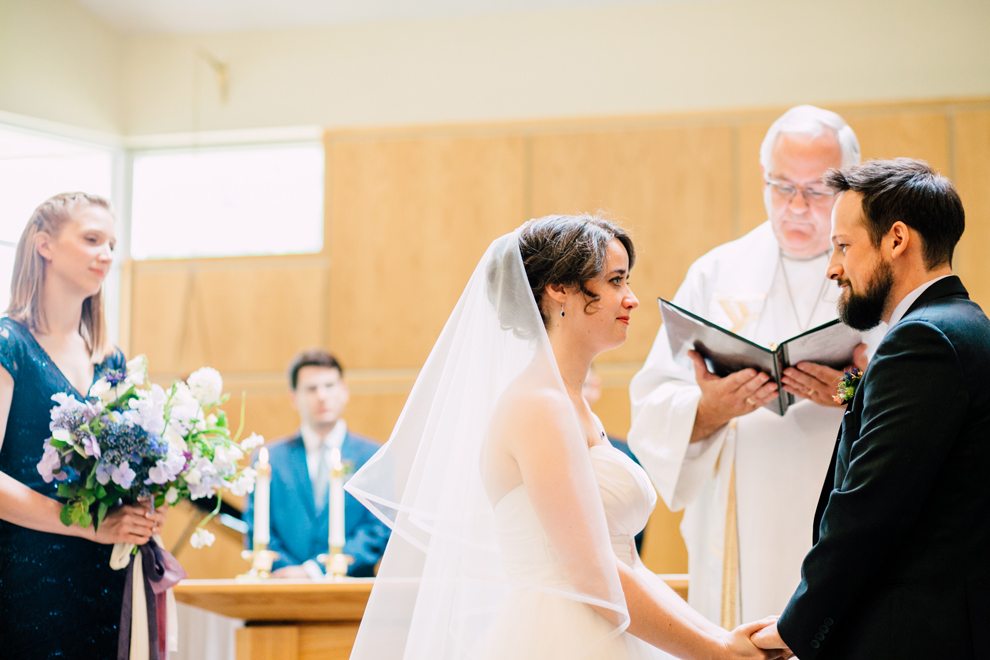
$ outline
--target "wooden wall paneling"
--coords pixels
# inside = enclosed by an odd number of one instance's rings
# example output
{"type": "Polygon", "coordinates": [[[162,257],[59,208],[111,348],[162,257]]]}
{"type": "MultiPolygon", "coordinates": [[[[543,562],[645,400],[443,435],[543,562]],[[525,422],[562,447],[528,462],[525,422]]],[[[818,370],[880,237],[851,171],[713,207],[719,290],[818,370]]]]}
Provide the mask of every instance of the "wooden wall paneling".
{"type": "Polygon", "coordinates": [[[348,365],[364,368],[421,367],[481,256],[491,241],[525,221],[524,138],[516,136],[500,137],[440,137],[420,139],[336,142],[330,137],[327,144],[331,173],[329,236],[333,264],[330,282],[329,336],[331,346],[348,365]]]}
{"type": "Polygon", "coordinates": [[[382,443],[389,439],[395,424],[406,401],[409,393],[353,393],[345,412],[348,429],[382,443]]]}
{"type": "Polygon", "coordinates": [[[886,159],[904,157],[924,160],[942,173],[948,175],[950,166],[947,116],[944,112],[917,113],[896,110],[890,114],[862,116],[857,116],[855,112],[847,114],[845,118],[859,139],[863,160],[878,158],[886,159]]]}
{"type": "MultiPolygon", "coordinates": [[[[318,345],[323,337],[323,315],[325,292],[324,268],[318,267],[201,271],[198,275],[199,312],[207,317],[194,327],[204,335],[210,365],[224,372],[264,371],[281,372],[292,356],[302,349],[318,345]]],[[[196,364],[186,364],[186,368],[195,368],[196,364]]]]}
{"type": "Polygon", "coordinates": [[[958,112],[954,118],[954,153],[955,165],[954,182],[962,199],[966,215],[966,229],[956,251],[954,261],[956,273],[960,275],[972,298],[986,311],[990,311],[990,110],[958,112]]]}
{"type": "Polygon", "coordinates": [[[532,151],[532,206],[534,216],[603,209],[632,233],[638,251],[631,281],[642,307],[634,316],[626,345],[601,357],[604,362],[644,361],[661,322],[656,296],[672,297],[691,263],[704,252],[731,238],[732,214],[731,129],[707,126],[632,131],[534,136],[532,151]]]}
{"type": "Polygon", "coordinates": [[[310,258],[309,265],[273,267],[261,260],[243,265],[213,268],[190,262],[163,264],[146,263],[134,269],[133,282],[134,295],[131,340],[132,352],[148,354],[153,373],[187,373],[202,366],[211,366],[221,371],[282,371],[291,356],[303,348],[319,344],[324,334],[323,329],[325,298],[325,266],[317,265],[310,258]]]}
{"type": "MultiPolygon", "coordinates": [[[[184,269],[171,272],[148,272],[143,263],[136,263],[132,272],[132,296],[131,307],[130,353],[128,357],[144,354],[148,357],[152,370],[163,372],[178,372],[183,349],[180,345],[186,315],[185,302],[188,295],[191,274],[184,269]]],[[[187,344],[184,349],[201,355],[201,349],[187,344]]]]}
{"type": "Polygon", "coordinates": [[[738,141],[737,146],[736,174],[738,178],[738,204],[739,224],[737,237],[742,236],[768,220],[764,201],[764,183],[760,163],[760,149],[767,132],[774,120],[740,124],[737,128],[738,141]]]}

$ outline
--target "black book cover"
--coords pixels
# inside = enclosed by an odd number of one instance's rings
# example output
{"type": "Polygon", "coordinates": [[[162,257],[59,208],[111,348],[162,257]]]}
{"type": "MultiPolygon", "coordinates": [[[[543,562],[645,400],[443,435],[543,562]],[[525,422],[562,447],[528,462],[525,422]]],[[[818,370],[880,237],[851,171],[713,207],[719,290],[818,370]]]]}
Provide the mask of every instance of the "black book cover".
{"type": "Polygon", "coordinates": [[[862,341],[861,333],[847,326],[837,319],[808,330],[777,345],[764,347],[711,322],[662,298],[658,298],[662,317],[674,359],[693,371],[693,364],[687,356],[688,350],[695,350],[703,356],[711,372],[722,377],[746,368],[752,368],[768,374],[777,384],[780,395],[764,407],[783,416],[796,397],[783,391],[781,380],[784,369],[803,361],[818,363],[840,371],[852,364],[853,351],[862,341]]]}

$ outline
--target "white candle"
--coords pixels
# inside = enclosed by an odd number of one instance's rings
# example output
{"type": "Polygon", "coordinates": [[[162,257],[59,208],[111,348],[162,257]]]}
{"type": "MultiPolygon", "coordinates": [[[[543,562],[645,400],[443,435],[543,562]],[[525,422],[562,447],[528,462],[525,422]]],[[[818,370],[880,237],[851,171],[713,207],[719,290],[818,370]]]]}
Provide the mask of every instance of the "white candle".
{"type": "Polygon", "coordinates": [[[255,551],[261,549],[269,544],[270,540],[270,490],[271,470],[268,460],[268,453],[266,448],[262,447],[259,454],[259,460],[256,466],[257,474],[254,495],[254,523],[253,542],[255,551]]]}
{"type": "Polygon", "coordinates": [[[329,544],[333,552],[341,552],[345,543],[344,494],[344,472],[339,448],[332,448],[330,460],[332,469],[329,489],[329,544]]]}

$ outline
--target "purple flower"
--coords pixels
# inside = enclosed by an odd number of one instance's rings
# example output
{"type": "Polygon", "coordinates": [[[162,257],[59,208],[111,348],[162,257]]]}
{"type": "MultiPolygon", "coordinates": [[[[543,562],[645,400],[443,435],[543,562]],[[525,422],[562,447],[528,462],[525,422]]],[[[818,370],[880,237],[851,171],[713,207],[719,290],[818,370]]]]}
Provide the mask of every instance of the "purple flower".
{"type": "Polygon", "coordinates": [[[113,369],[115,370],[108,370],[103,377],[111,387],[115,387],[126,380],[127,375],[125,370],[113,369]]]}
{"type": "Polygon", "coordinates": [[[89,431],[84,429],[79,431],[76,435],[76,438],[81,441],[84,453],[88,456],[94,457],[98,459],[101,457],[101,450],[98,440],[89,431]]]}
{"type": "Polygon", "coordinates": [[[114,466],[111,475],[111,479],[122,488],[129,489],[131,486],[136,474],[130,467],[127,461],[122,461],[118,466],[114,466]]]}
{"type": "Polygon", "coordinates": [[[72,431],[92,420],[97,414],[99,408],[88,402],[79,402],[74,396],[59,392],[50,397],[57,403],[50,412],[51,420],[49,429],[53,432],[60,429],[72,431]]]}
{"type": "Polygon", "coordinates": [[[104,462],[100,462],[97,467],[96,472],[96,478],[99,483],[104,486],[108,484],[111,481],[112,473],[115,467],[112,463],[104,462]]]}
{"type": "Polygon", "coordinates": [[[38,472],[46,483],[50,483],[54,480],[61,481],[67,479],[69,475],[65,472],[61,470],[61,462],[60,457],[56,449],[50,445],[46,439],[44,452],[40,461],[37,465],[38,472]]]}

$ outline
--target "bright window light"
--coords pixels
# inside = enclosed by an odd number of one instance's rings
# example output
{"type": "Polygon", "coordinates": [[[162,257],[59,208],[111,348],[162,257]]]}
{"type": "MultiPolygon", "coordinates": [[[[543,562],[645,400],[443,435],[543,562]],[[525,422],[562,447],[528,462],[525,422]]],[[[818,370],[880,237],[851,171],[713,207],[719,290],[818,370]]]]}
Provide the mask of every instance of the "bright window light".
{"type": "Polygon", "coordinates": [[[86,192],[110,199],[113,174],[113,154],[108,150],[41,135],[9,127],[0,126],[0,233],[0,313],[8,307],[15,246],[24,228],[37,206],[52,196],[64,192],[86,192]]]}
{"type": "Polygon", "coordinates": [[[320,144],[198,149],[194,151],[145,152],[134,156],[131,228],[131,255],[136,259],[147,259],[292,254],[320,252],[323,243],[324,153],[320,144]]]}

